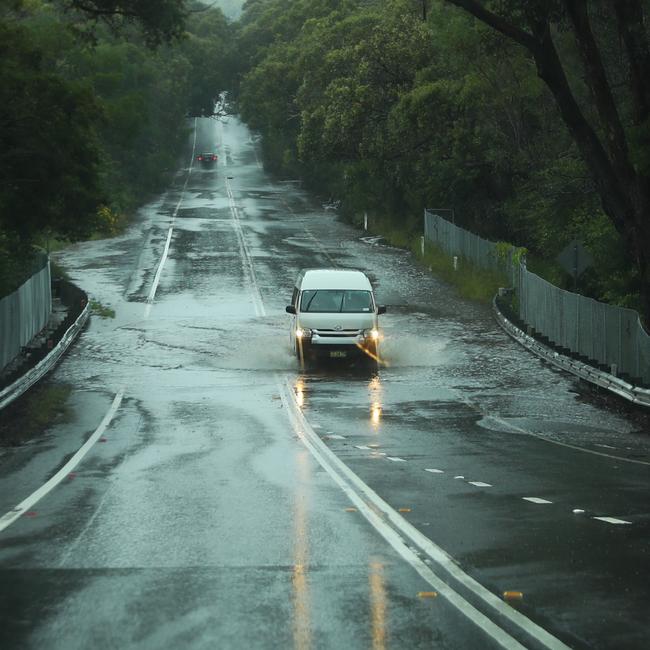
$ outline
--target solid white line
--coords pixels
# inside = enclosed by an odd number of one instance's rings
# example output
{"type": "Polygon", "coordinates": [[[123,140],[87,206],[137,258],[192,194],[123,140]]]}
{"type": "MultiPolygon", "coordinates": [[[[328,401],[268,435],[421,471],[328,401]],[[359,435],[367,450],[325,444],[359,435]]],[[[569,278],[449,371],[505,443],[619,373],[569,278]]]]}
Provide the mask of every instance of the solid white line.
{"type": "Polygon", "coordinates": [[[523,497],[522,499],[535,504],[552,504],[552,501],[547,500],[542,498],[534,497],[523,497]]]}
{"type": "Polygon", "coordinates": [[[153,303],[164,265],[168,255],[173,231],[173,226],[170,226],[168,230],[167,238],[161,259],[157,268],[153,283],[147,298],[147,303],[153,303]]]}
{"type": "Polygon", "coordinates": [[[170,224],[164,249],[155,274],[153,283],[147,298],[147,306],[145,309],[145,318],[148,318],[151,309],[150,305],[154,302],[155,296],[165,262],[168,256],[175,219],[180,209],[192,170],[193,166],[196,147],[197,133],[197,118],[195,118],[194,125],[194,134],[191,157],[189,166],[179,199],[172,214],[170,224]]]}
{"type": "Polygon", "coordinates": [[[633,459],[594,450],[553,439],[547,437],[522,428],[507,421],[496,415],[485,412],[478,404],[470,400],[463,395],[459,395],[459,399],[468,406],[485,417],[489,417],[504,427],[516,433],[527,435],[548,443],[578,451],[619,461],[649,466],[650,462],[637,459],[633,459]]]}
{"type": "Polygon", "coordinates": [[[626,524],[632,524],[632,522],[615,518],[611,517],[593,517],[593,519],[599,520],[608,523],[617,525],[626,524]]]}
{"type": "Polygon", "coordinates": [[[246,243],[240,221],[239,211],[236,205],[231,186],[227,177],[225,183],[230,208],[242,258],[249,282],[249,287],[252,293],[255,311],[257,316],[263,317],[267,315],[257,280],[251,254],[246,243]]]}
{"type": "MultiPolygon", "coordinates": [[[[501,616],[508,619],[548,648],[568,650],[567,646],[505,603],[461,570],[451,557],[409,523],[373,491],[332,452],[311,427],[296,402],[293,389],[276,374],[276,380],[285,409],[295,431],[306,447],[371,524],[416,571],[440,594],[502,647],[514,650],[522,650],[524,646],[475,608],[444,582],[409,548],[399,534],[362,499],[362,494],[402,533],[406,534],[422,550],[466,587],[472,591],[501,616]]],[[[250,276],[250,283],[258,315],[267,315],[256,279],[255,273],[242,231],[230,184],[226,179],[226,187],[244,261],[250,276]]]]}
{"type": "Polygon", "coordinates": [[[515,610],[464,572],[449,555],[409,523],[364,482],[324,444],[313,430],[296,402],[290,386],[286,383],[280,386],[282,399],[288,415],[297,434],[317,460],[371,524],[416,571],[441,595],[504,648],[524,648],[521,644],[469,603],[432,571],[407,544],[405,537],[432,560],[477,597],[496,614],[508,620],[547,648],[569,650],[567,646],[519,612],[515,610]]]}
{"type": "Polygon", "coordinates": [[[63,480],[80,462],[104,432],[112,420],[119,407],[123,397],[124,391],[120,390],[116,395],[109,409],[97,429],[64,466],[60,470],[38,489],[20,503],[12,510],[0,518],[0,532],[4,530],[38,502],[63,480]]]}

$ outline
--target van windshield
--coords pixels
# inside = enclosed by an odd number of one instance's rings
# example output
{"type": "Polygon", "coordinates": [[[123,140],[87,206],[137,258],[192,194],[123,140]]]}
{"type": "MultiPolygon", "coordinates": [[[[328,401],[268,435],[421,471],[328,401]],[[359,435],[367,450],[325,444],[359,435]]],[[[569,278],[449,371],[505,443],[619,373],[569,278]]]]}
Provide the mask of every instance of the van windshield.
{"type": "Polygon", "coordinates": [[[366,313],[372,311],[372,303],[371,292],[362,290],[304,290],[301,296],[300,311],[305,312],[337,313],[341,312],[346,313],[366,313]]]}

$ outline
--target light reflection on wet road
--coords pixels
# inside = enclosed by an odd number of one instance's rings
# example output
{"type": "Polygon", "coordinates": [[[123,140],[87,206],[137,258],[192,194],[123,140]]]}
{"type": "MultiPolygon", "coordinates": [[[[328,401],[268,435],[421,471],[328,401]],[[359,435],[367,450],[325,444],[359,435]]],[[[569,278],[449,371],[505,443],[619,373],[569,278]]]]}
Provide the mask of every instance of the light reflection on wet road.
{"type": "Polygon", "coordinates": [[[35,518],[19,520],[0,535],[0,610],[4,615],[0,644],[4,648],[223,647],[484,648],[487,639],[441,598],[421,599],[431,588],[362,518],[293,433],[279,394],[278,377],[292,386],[297,404],[330,449],[407,520],[457,559],[464,569],[494,593],[521,589],[525,598],[517,607],[573,647],[644,647],[648,634],[648,466],[627,459],[650,463],[647,420],[630,418],[581,393],[580,386],[522,351],[498,329],[487,308],[463,301],[413,263],[408,253],[367,241],[293,184],[276,181],[262,171],[250,132],[234,118],[225,124],[199,119],[196,147],[221,151],[219,167],[180,172],[166,195],[143,209],[135,226],[116,240],[79,244],[61,255],[72,276],[95,298],[116,310],[115,320],[96,319],[49,381],[73,384],[72,419],[53,428],[44,439],[0,456],[0,505],[5,513],[44,481],[98,424],[116,392],[124,386],[125,400],[103,443],[97,445],[68,481],[39,502],[35,518]],[[364,269],[374,281],[379,302],[389,305],[381,354],[387,362],[379,371],[337,364],[300,368],[289,352],[286,306],[298,268],[333,264],[364,269]],[[174,212],[174,228],[153,304],[147,305],[174,212]],[[611,516],[632,523],[618,526],[595,518],[611,516]],[[597,455],[550,443],[546,439],[603,454],[597,455]]]}

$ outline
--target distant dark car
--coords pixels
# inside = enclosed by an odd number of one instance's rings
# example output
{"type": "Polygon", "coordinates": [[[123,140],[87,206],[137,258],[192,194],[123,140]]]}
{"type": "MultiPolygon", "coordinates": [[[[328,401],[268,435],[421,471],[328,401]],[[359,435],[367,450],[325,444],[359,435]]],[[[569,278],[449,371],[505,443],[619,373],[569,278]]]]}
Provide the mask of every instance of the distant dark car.
{"type": "Polygon", "coordinates": [[[210,167],[215,165],[218,161],[218,157],[215,153],[209,152],[202,152],[197,155],[197,160],[202,166],[206,167],[210,167]]]}

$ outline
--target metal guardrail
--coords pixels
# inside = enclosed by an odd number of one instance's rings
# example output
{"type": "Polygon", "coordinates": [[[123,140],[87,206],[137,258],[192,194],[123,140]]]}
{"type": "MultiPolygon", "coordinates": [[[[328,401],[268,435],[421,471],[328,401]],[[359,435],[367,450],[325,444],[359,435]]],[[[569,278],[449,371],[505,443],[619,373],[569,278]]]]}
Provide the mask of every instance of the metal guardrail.
{"type": "Polygon", "coordinates": [[[37,258],[38,267],[34,274],[15,291],[0,300],[0,370],[13,360],[20,352],[22,348],[38,334],[47,324],[52,309],[51,280],[49,258],[44,254],[37,258]]]}
{"type": "Polygon", "coordinates": [[[602,303],[581,295],[560,289],[527,270],[525,262],[516,260],[512,254],[504,255],[507,246],[486,240],[449,222],[431,211],[425,209],[424,218],[425,239],[434,243],[450,256],[459,256],[479,268],[504,272],[510,279],[516,296],[515,305],[518,318],[527,326],[556,346],[581,357],[615,375],[626,375],[630,380],[650,386],[650,336],[644,329],[636,311],[602,303]]]}
{"type": "Polygon", "coordinates": [[[43,357],[32,367],[0,392],[0,411],[7,406],[53,369],[72,343],[83,329],[90,315],[90,306],[85,292],[68,282],[61,282],[58,289],[61,299],[69,308],[67,317],[52,334],[52,339],[57,342],[52,349],[43,350],[43,357]]]}
{"type": "Polygon", "coordinates": [[[493,303],[493,308],[497,321],[507,334],[537,356],[557,367],[573,374],[585,380],[608,390],[631,402],[641,406],[650,407],[650,390],[637,387],[609,373],[601,371],[594,367],[563,355],[544,345],[524,332],[511,322],[499,307],[496,297],[493,303]]]}

